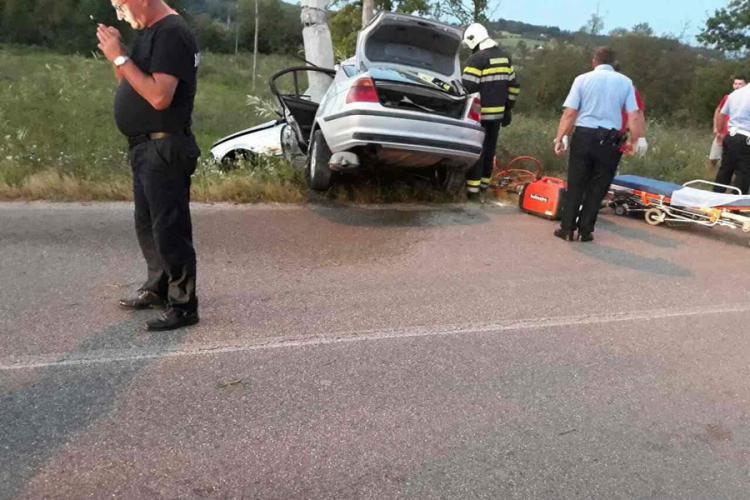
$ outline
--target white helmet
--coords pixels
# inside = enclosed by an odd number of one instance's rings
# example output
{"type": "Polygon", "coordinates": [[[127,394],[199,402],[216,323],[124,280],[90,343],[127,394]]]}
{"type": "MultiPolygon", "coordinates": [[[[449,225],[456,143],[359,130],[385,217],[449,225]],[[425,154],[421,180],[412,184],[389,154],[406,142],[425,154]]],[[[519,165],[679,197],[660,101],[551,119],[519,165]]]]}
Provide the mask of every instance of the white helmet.
{"type": "Polygon", "coordinates": [[[481,43],[490,38],[487,30],[481,23],[474,23],[467,27],[463,36],[463,42],[467,45],[469,49],[473,50],[481,43]]]}

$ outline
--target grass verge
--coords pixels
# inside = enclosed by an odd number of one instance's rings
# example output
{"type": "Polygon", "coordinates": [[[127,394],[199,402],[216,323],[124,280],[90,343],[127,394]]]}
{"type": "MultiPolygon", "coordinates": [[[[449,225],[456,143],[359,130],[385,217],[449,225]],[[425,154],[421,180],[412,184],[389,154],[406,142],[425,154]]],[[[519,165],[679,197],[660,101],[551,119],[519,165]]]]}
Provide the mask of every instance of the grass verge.
{"type": "MultiPolygon", "coordinates": [[[[124,140],[114,126],[112,111],[115,84],[108,63],[92,57],[62,55],[39,49],[0,46],[0,199],[73,201],[128,200],[132,199],[130,175],[124,140]]],[[[196,201],[249,203],[262,201],[300,203],[311,198],[301,173],[289,164],[277,159],[264,160],[255,165],[245,165],[230,173],[222,172],[206,158],[210,145],[220,137],[267,120],[257,116],[248,102],[248,95],[270,100],[267,79],[273,72],[299,62],[279,56],[260,57],[257,89],[252,89],[251,57],[206,54],[201,69],[194,116],[194,129],[204,154],[194,177],[193,197],[196,201]]],[[[711,139],[710,131],[650,121],[648,134],[651,150],[645,159],[624,158],[619,171],[677,182],[706,177],[705,161],[711,139]]],[[[502,165],[515,156],[530,155],[540,159],[549,174],[564,175],[567,159],[555,157],[552,152],[552,142],[559,116],[525,116],[519,113],[510,127],[501,132],[497,158],[502,165]]],[[[427,179],[406,176],[400,179],[361,178],[342,181],[321,198],[339,202],[384,203],[412,201],[431,202],[456,201],[434,190],[427,179]]]]}

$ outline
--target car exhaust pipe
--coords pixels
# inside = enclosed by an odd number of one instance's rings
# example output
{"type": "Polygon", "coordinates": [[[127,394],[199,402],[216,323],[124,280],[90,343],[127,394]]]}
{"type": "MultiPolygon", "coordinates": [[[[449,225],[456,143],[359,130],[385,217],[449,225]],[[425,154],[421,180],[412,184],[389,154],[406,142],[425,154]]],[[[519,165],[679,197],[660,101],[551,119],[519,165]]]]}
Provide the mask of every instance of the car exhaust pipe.
{"type": "Polygon", "coordinates": [[[357,169],[360,165],[360,161],[358,157],[355,153],[344,151],[346,152],[333,153],[329,162],[329,167],[335,171],[343,171],[357,169]]]}

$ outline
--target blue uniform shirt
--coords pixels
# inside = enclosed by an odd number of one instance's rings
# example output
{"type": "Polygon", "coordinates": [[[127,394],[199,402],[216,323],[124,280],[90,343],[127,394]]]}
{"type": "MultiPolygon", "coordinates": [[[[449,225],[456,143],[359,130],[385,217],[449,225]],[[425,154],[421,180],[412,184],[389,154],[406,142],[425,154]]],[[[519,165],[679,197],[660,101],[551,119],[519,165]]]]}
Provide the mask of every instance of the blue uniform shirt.
{"type": "Polygon", "coordinates": [[[594,128],[620,129],[622,125],[622,111],[631,112],[638,110],[633,84],[629,78],[615,71],[611,65],[601,64],[592,71],[578,76],[574,81],[569,94],[564,103],[564,107],[579,111],[575,126],[594,128]]]}
{"type": "Polygon", "coordinates": [[[721,111],[722,114],[729,116],[729,128],[735,128],[746,132],[750,132],[750,86],[745,86],[731,93],[721,111]]]}

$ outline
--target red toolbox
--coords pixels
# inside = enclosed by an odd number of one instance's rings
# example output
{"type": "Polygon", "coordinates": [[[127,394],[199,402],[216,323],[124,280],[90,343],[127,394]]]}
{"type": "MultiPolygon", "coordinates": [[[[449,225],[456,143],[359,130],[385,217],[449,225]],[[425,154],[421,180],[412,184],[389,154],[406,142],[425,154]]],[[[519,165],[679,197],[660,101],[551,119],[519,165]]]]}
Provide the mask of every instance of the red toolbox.
{"type": "Polygon", "coordinates": [[[566,191],[566,183],[562,179],[551,177],[542,177],[540,180],[525,184],[520,193],[519,200],[519,207],[525,212],[552,220],[559,220],[561,217],[563,202],[566,191]]]}

